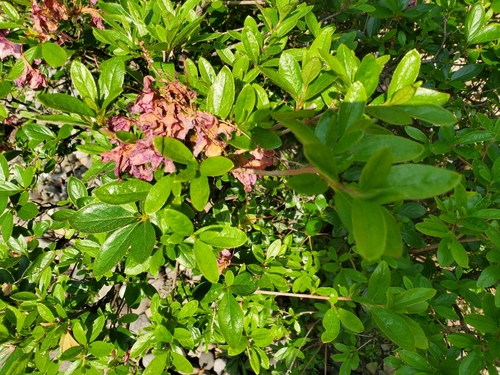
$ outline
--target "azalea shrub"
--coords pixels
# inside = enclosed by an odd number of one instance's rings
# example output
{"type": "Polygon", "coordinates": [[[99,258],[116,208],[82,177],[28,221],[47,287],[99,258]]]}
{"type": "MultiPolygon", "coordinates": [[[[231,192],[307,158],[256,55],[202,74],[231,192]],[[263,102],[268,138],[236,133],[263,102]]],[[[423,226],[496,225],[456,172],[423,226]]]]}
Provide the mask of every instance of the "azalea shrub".
{"type": "Polygon", "coordinates": [[[360,373],[382,369],[400,374],[498,374],[500,351],[500,294],[495,293],[500,276],[500,147],[498,44],[500,2],[393,0],[325,1],[271,0],[251,2],[143,0],[14,0],[0,2],[1,118],[0,191],[0,374],[200,374],[211,370],[197,357],[209,351],[224,359],[226,373],[286,374],[360,373]],[[90,155],[91,163],[83,174],[73,173],[62,185],[67,198],[56,202],[40,201],[35,195],[42,176],[53,174],[62,161],[77,152],[90,155]],[[147,324],[137,330],[131,328],[141,317],[136,309],[148,302],[147,324]],[[166,279],[168,290],[152,286],[166,279]]]}

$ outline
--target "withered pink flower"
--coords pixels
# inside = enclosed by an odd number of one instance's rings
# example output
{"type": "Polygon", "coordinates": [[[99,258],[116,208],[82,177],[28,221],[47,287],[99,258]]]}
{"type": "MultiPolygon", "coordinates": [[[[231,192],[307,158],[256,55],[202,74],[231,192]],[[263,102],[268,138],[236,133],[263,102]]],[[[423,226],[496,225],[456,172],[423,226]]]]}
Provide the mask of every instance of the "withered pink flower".
{"type": "Polygon", "coordinates": [[[132,126],[132,121],[128,118],[122,115],[116,115],[118,116],[113,116],[108,119],[107,122],[108,129],[114,132],[119,131],[130,131],[130,130],[132,126]]]}
{"type": "Polygon", "coordinates": [[[47,87],[47,81],[45,75],[41,73],[38,69],[34,68],[25,60],[25,69],[23,73],[19,78],[14,81],[18,87],[24,87],[27,83],[29,88],[35,90],[41,87],[47,87]]]}
{"type": "Polygon", "coordinates": [[[58,28],[59,21],[68,19],[68,8],[57,0],[43,0],[40,5],[37,0],[32,0],[32,7],[33,29],[39,33],[38,38],[42,41],[46,41],[51,38],[50,33],[54,33],[58,28]]]}
{"type": "Polygon", "coordinates": [[[228,267],[231,263],[232,258],[234,254],[230,251],[226,249],[225,249],[219,253],[219,259],[217,260],[218,266],[219,275],[223,273],[221,272],[228,267]]]}
{"type": "MultiPolygon", "coordinates": [[[[244,155],[240,154],[238,155],[238,159],[236,163],[237,167],[244,169],[263,170],[267,167],[272,165],[273,162],[272,157],[276,153],[272,150],[257,149],[250,152],[252,159],[247,159],[244,155]]],[[[243,184],[246,191],[249,192],[253,189],[252,188],[256,183],[258,177],[256,174],[243,172],[240,171],[236,172],[232,171],[233,176],[235,177],[243,184]]]]}
{"type": "Polygon", "coordinates": [[[6,34],[7,36],[9,32],[9,30],[0,30],[0,59],[2,60],[7,57],[10,56],[14,56],[16,59],[20,57],[22,52],[22,45],[20,44],[14,43],[10,41],[6,38],[6,34]]]}

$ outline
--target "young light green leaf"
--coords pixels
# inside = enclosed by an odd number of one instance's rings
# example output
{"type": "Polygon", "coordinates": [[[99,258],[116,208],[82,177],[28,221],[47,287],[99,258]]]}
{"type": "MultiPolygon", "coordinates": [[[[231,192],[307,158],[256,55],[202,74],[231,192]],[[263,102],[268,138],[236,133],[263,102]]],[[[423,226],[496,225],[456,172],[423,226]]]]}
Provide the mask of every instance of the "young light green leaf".
{"type": "Polygon", "coordinates": [[[100,100],[103,102],[102,107],[104,108],[115,98],[121,93],[123,85],[125,72],[125,64],[123,58],[115,57],[102,62],[100,66],[101,72],[98,80],[98,84],[100,100]]]}
{"type": "Polygon", "coordinates": [[[190,193],[191,203],[196,210],[200,211],[204,210],[204,209],[208,202],[210,195],[210,188],[207,176],[201,175],[191,180],[190,186],[190,193]]]}
{"type": "Polygon", "coordinates": [[[192,374],[193,372],[193,367],[186,357],[175,352],[171,351],[170,354],[172,358],[172,362],[177,371],[187,374],[192,374]]]}
{"type": "Polygon", "coordinates": [[[250,59],[254,64],[259,64],[260,51],[261,47],[258,41],[258,39],[253,33],[252,27],[245,26],[243,30],[241,35],[244,48],[250,59]]]}
{"type": "Polygon", "coordinates": [[[410,85],[414,83],[419,73],[421,60],[420,55],[417,50],[414,49],[406,54],[398,65],[392,77],[388,90],[388,98],[391,99],[397,91],[408,85],[410,85]]]}
{"type": "Polygon", "coordinates": [[[243,331],[243,322],[244,314],[234,296],[230,292],[226,292],[223,296],[219,303],[217,316],[220,329],[226,341],[230,347],[236,347],[241,339],[243,331]]]}
{"type": "Polygon", "coordinates": [[[357,71],[356,75],[355,80],[361,82],[365,88],[366,92],[366,97],[369,98],[375,91],[379,83],[379,79],[383,69],[383,65],[378,63],[376,59],[372,54],[367,54],[363,59],[357,71]]]}
{"type": "Polygon", "coordinates": [[[71,176],[68,181],[67,190],[68,195],[70,199],[74,205],[77,205],[77,200],[80,198],[88,196],[88,193],[86,188],[82,181],[77,178],[73,176],[71,176]]]}
{"type": "Polygon", "coordinates": [[[363,117],[363,115],[366,103],[366,92],[362,83],[358,81],[352,84],[347,93],[343,102],[341,103],[338,116],[338,136],[341,137],[348,128],[363,117]]]}
{"type": "Polygon", "coordinates": [[[352,206],[352,213],[353,233],[357,248],[360,254],[369,261],[378,259],[384,253],[387,236],[387,230],[382,207],[378,204],[364,201],[359,199],[354,199],[352,206]]]}
{"type": "Polygon", "coordinates": [[[217,260],[212,247],[204,242],[197,240],[194,244],[194,254],[198,268],[208,281],[214,284],[218,282],[219,278],[219,272],[217,260]]]}
{"type": "Polygon", "coordinates": [[[103,202],[114,205],[119,205],[127,203],[136,202],[145,199],[152,187],[152,185],[143,180],[133,179],[134,180],[120,181],[112,181],[97,188],[93,192],[96,197],[103,202]]]}
{"type": "Polygon", "coordinates": [[[301,72],[302,80],[305,87],[309,86],[310,83],[314,81],[321,71],[322,67],[322,64],[318,57],[313,57],[306,63],[301,72]]]}
{"type": "Polygon", "coordinates": [[[235,85],[233,75],[227,66],[224,66],[218,74],[209,90],[207,98],[207,110],[217,116],[224,119],[228,117],[231,111],[233,105],[235,93],[235,85]]]}
{"type": "Polygon", "coordinates": [[[167,208],[162,211],[163,216],[167,224],[171,230],[178,234],[182,236],[190,236],[194,232],[194,228],[193,224],[189,218],[185,214],[173,209],[167,208]]]}
{"type": "Polygon", "coordinates": [[[161,375],[164,371],[166,365],[167,359],[167,355],[166,351],[161,353],[157,353],[155,356],[147,366],[143,373],[143,375],[161,375]]]}
{"type": "Polygon", "coordinates": [[[314,174],[300,174],[302,175],[293,176],[288,179],[286,183],[287,187],[291,188],[300,194],[311,195],[316,195],[321,194],[328,190],[329,187],[327,182],[318,175],[314,174]]]}
{"type": "Polygon", "coordinates": [[[135,262],[139,264],[144,263],[150,256],[156,243],[156,235],[155,230],[153,226],[150,221],[145,221],[139,223],[133,230],[130,245],[129,260],[131,259],[135,262]]]}
{"type": "Polygon", "coordinates": [[[235,105],[234,109],[235,119],[237,123],[242,123],[246,121],[252,112],[254,108],[256,101],[256,95],[255,90],[252,85],[245,85],[239,94],[237,99],[235,105]]]}
{"type": "Polygon", "coordinates": [[[498,40],[500,37],[500,24],[496,23],[491,23],[483,28],[478,32],[472,38],[469,42],[471,44],[479,44],[486,43],[492,41],[498,40]]]}
{"type": "Polygon", "coordinates": [[[200,173],[205,176],[219,176],[223,175],[232,169],[234,166],[233,162],[229,159],[225,157],[221,156],[214,156],[216,157],[211,157],[204,160],[200,165],[200,173]]]}
{"type": "Polygon", "coordinates": [[[399,109],[407,113],[412,117],[437,125],[454,125],[457,121],[456,117],[449,111],[439,106],[434,104],[418,105],[409,105],[407,102],[403,105],[394,106],[399,109]]]}
{"type": "Polygon", "coordinates": [[[477,3],[472,6],[467,15],[465,22],[465,26],[464,30],[467,42],[472,43],[473,38],[477,35],[485,23],[485,13],[482,4],[477,3]]]}
{"type": "Polygon", "coordinates": [[[356,315],[349,311],[341,308],[337,308],[337,310],[341,323],[348,329],[354,332],[355,333],[360,333],[364,331],[364,327],[362,322],[361,321],[356,315]]]}
{"type": "Polygon", "coordinates": [[[57,68],[65,64],[68,57],[66,52],[63,48],[56,44],[51,42],[44,42],[41,47],[42,56],[47,63],[53,68],[57,68]]]}
{"type": "Polygon", "coordinates": [[[286,81],[293,91],[289,93],[297,100],[299,96],[302,91],[303,85],[302,77],[300,67],[297,61],[294,56],[290,53],[285,51],[281,55],[279,62],[279,75],[282,79],[286,81]]]}
{"type": "Polygon", "coordinates": [[[192,153],[182,142],[177,139],[168,137],[156,137],[153,142],[156,149],[164,156],[172,160],[181,164],[190,165],[197,165],[197,162],[192,153]]]}
{"type": "Polygon", "coordinates": [[[72,81],[73,84],[82,98],[90,98],[94,103],[97,99],[97,88],[91,73],[85,65],[75,59],[72,63],[70,72],[72,81]]]}
{"type": "Polygon", "coordinates": [[[242,231],[236,228],[226,225],[221,224],[219,225],[211,225],[203,227],[195,232],[195,236],[202,241],[206,243],[215,247],[224,248],[235,248],[241,246],[246,243],[247,239],[246,234],[242,231]]]}
{"type": "Polygon", "coordinates": [[[321,335],[322,342],[327,343],[333,341],[337,337],[340,332],[340,320],[338,316],[337,310],[334,308],[330,308],[325,314],[323,318],[322,324],[326,331],[321,335]]]}

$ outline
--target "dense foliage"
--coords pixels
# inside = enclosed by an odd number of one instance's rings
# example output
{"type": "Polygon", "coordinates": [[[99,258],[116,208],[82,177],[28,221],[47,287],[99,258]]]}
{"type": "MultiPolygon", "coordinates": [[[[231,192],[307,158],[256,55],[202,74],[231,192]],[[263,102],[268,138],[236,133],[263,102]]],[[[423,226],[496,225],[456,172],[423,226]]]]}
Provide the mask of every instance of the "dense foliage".
{"type": "Polygon", "coordinates": [[[215,348],[219,356],[229,358],[227,373],[295,374],[364,371],[368,365],[396,369],[396,374],[496,374],[500,356],[500,294],[495,293],[500,276],[500,124],[498,110],[500,23],[495,22],[500,3],[448,0],[345,0],[189,1],[101,0],[14,0],[1,2],[0,27],[2,150],[0,157],[0,374],[124,374],[201,373],[187,353],[215,348]],[[92,164],[83,177],[71,176],[64,187],[69,199],[52,204],[33,199],[41,175],[53,172],[64,157],[77,151],[92,155],[92,164]],[[151,325],[135,334],[128,328],[139,316],[129,311],[149,298],[151,325]],[[150,281],[172,275],[172,290],[161,294],[150,281]],[[380,351],[383,344],[391,343],[389,353],[380,351]],[[149,352],[155,357],[147,363],[142,360],[149,352]]]}

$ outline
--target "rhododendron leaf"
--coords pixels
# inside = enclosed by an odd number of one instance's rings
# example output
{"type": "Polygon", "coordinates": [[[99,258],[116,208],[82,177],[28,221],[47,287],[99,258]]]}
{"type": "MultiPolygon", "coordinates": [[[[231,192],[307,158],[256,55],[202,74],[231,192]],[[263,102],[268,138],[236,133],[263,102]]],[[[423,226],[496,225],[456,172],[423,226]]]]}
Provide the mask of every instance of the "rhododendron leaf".
{"type": "Polygon", "coordinates": [[[152,185],[144,181],[136,179],[132,180],[122,181],[112,181],[94,190],[94,193],[97,198],[103,202],[110,204],[117,205],[144,200],[152,187],[152,185]]]}
{"type": "Polygon", "coordinates": [[[187,236],[191,235],[194,231],[194,227],[192,222],[186,215],[179,211],[167,208],[161,211],[166,222],[170,229],[176,233],[183,236],[187,236]]]}
{"type": "Polygon", "coordinates": [[[80,114],[80,115],[94,117],[96,113],[82,101],[70,95],[59,93],[54,94],[42,94],[38,96],[38,100],[47,107],[63,111],[64,112],[80,114]]]}
{"type": "Polygon", "coordinates": [[[205,176],[221,176],[231,170],[234,166],[233,162],[229,159],[225,157],[221,156],[217,156],[205,159],[200,165],[200,173],[205,176]]]}
{"type": "Polygon", "coordinates": [[[42,55],[44,59],[51,67],[56,68],[64,65],[68,57],[65,49],[54,43],[47,42],[42,45],[41,49],[42,55]]]}
{"type": "Polygon", "coordinates": [[[153,186],[146,197],[144,205],[144,212],[149,215],[150,215],[156,212],[165,204],[167,200],[170,195],[173,181],[173,175],[169,175],[163,177],[158,181],[153,186]]]}
{"type": "Polygon", "coordinates": [[[190,164],[197,165],[197,162],[192,153],[182,142],[174,138],[164,137],[156,137],[153,142],[156,149],[164,156],[172,160],[181,164],[189,165],[190,164]]]}
{"type": "Polygon", "coordinates": [[[78,61],[73,61],[71,68],[71,76],[72,82],[75,87],[82,98],[90,98],[94,103],[97,99],[97,88],[91,73],[85,65],[78,61]]]}
{"type": "Polygon", "coordinates": [[[227,66],[224,66],[218,74],[209,90],[207,98],[207,107],[208,111],[223,119],[228,117],[233,105],[235,93],[235,85],[233,75],[227,66]]]}
{"type": "Polygon", "coordinates": [[[215,255],[212,247],[209,245],[201,241],[195,241],[194,246],[194,254],[196,259],[198,270],[204,275],[207,280],[213,283],[217,283],[219,279],[219,273],[216,256],[215,255]]]}
{"type": "Polygon", "coordinates": [[[102,203],[93,203],[84,207],[71,216],[69,220],[70,225],[78,231],[81,231],[87,233],[100,233],[112,231],[130,223],[135,219],[132,213],[119,206],[110,205],[102,203]]]}
{"type": "Polygon", "coordinates": [[[195,236],[204,242],[211,245],[215,247],[224,248],[235,248],[241,246],[246,243],[247,239],[246,234],[242,231],[236,228],[226,225],[221,224],[219,225],[211,225],[203,227],[195,232],[195,236]]]}
{"type": "Polygon", "coordinates": [[[191,203],[196,210],[201,211],[204,209],[208,202],[210,194],[210,187],[208,183],[208,179],[205,175],[200,175],[192,180],[190,186],[190,193],[191,203]]]}

